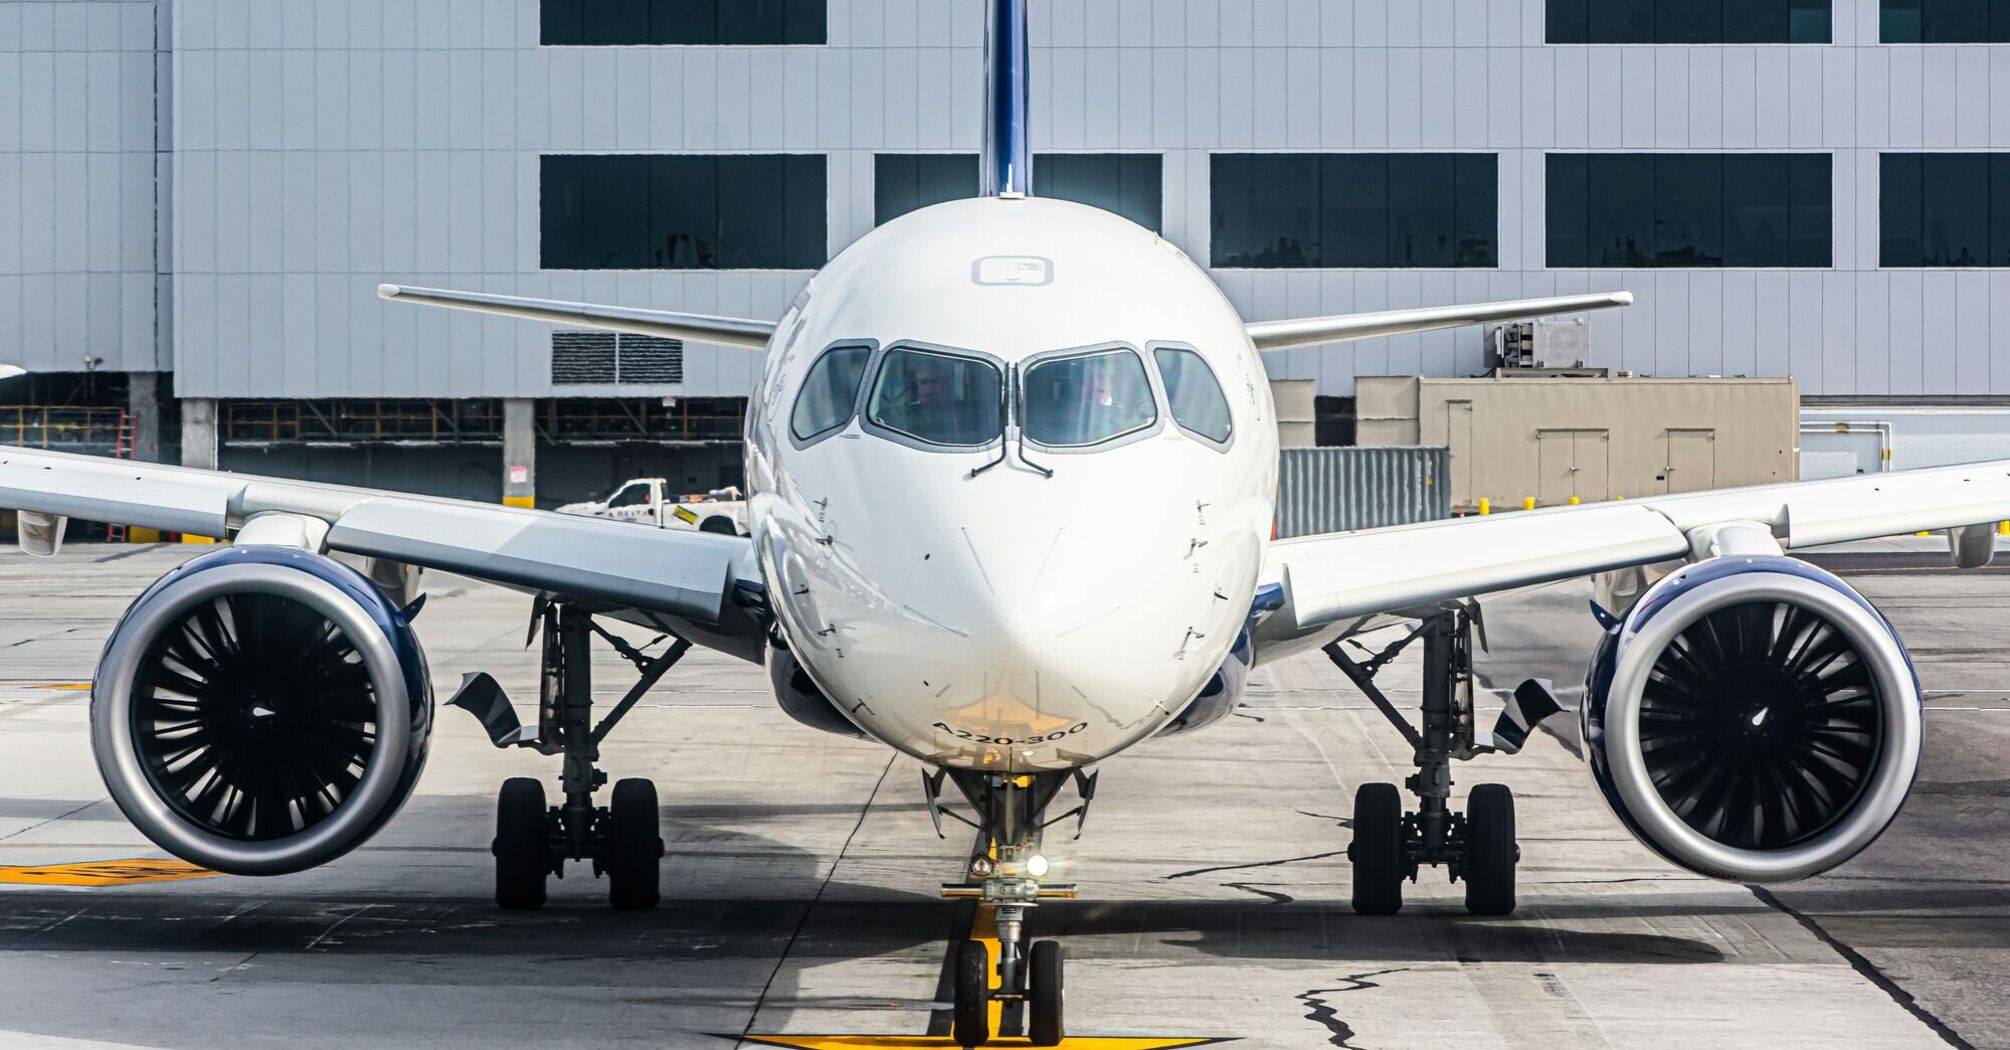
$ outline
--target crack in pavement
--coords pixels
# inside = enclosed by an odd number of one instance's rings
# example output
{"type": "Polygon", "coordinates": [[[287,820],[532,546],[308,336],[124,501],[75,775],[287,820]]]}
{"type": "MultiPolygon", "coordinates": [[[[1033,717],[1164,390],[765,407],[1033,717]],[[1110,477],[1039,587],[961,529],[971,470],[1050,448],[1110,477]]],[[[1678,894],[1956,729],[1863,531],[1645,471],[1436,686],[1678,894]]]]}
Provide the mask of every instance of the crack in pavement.
{"type": "Polygon", "coordinates": [[[1329,1044],[1351,1050],[1363,1050],[1351,1041],[1358,1035],[1322,997],[1332,995],[1381,987],[1370,978],[1406,971],[1408,967],[1399,967],[1340,977],[1346,985],[1342,987],[1308,990],[1293,997],[1311,1008],[1305,1017],[1321,1025],[1330,1033],[1329,1044]]]}
{"type": "Polygon", "coordinates": [[[1257,862],[1209,867],[1179,872],[1163,877],[1168,880],[1185,878],[1197,875],[1219,872],[1278,866],[1297,862],[1322,859],[1343,855],[1347,850],[1342,849],[1312,855],[1257,862]]]}
{"type": "Polygon", "coordinates": [[[1837,953],[1857,972],[1881,990],[1898,1005],[1923,1023],[1945,1043],[1960,1050],[1975,1050],[1974,1046],[1938,1017],[1920,1005],[1912,994],[1901,987],[1861,953],[1837,939],[1811,917],[1785,903],[1766,888],[1748,884],[1747,889],[1764,904],[1791,917],[1806,930],[1837,953]]]}
{"type": "Polygon", "coordinates": [[[1269,899],[1272,903],[1281,904],[1295,903],[1296,898],[1280,891],[1262,889],[1258,886],[1273,884],[1254,884],[1243,882],[1228,882],[1220,884],[1225,887],[1241,889],[1269,899]]]}

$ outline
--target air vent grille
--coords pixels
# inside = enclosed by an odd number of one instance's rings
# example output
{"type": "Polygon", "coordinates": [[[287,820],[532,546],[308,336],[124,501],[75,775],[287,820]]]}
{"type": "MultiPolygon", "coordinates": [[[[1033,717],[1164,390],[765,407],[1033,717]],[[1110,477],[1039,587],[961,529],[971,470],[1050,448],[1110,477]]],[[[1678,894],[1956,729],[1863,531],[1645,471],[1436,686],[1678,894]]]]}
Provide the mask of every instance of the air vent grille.
{"type": "Polygon", "coordinates": [[[624,333],[598,332],[553,332],[551,344],[551,382],[555,385],[678,384],[683,380],[682,341],[624,333]]]}

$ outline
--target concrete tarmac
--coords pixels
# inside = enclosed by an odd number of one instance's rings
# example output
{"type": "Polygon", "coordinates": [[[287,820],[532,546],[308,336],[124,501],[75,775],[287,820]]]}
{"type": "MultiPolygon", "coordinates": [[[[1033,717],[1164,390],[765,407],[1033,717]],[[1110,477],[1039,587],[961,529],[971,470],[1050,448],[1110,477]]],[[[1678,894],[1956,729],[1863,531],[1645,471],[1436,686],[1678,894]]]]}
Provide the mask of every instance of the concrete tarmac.
{"type": "MultiPolygon", "coordinates": [[[[1356,785],[1408,773],[1403,742],[1320,656],[1260,669],[1239,714],[1204,732],[1150,744],[1108,762],[1082,839],[1050,833],[1055,876],[1082,884],[1083,900],[1043,905],[1032,926],[1067,946],[1070,1034],[1217,1037],[1253,1047],[1457,1048],[2010,1046],[2010,577],[1929,569],[1869,546],[1842,568],[1901,630],[1930,695],[1926,762],[1917,793],[1892,830],[1853,864],[1812,882],[1764,891],[1687,876],[1634,843],[1594,793],[1567,715],[1516,756],[1491,756],[1454,768],[1458,795],[1486,780],[1515,788],[1523,852],[1520,911],[1505,920],[1467,917],[1460,888],[1427,871],[1398,916],[1361,919],[1348,910],[1347,818],[1356,785]]],[[[557,759],[492,749],[473,718],[443,708],[427,772],[406,809],[365,848],[315,871],[276,879],[202,878],[83,887],[0,880],[0,1047],[299,1048],[732,1047],[757,1034],[817,1047],[819,1034],[917,1035],[946,1028],[941,999],[946,944],[969,928],[969,907],[935,899],[967,843],[937,840],[921,798],[921,766],[882,748],[799,728],[772,703],[761,668],[696,652],[647,698],[604,747],[611,776],[653,776],[663,798],[664,906],[646,914],[608,910],[604,886],[575,865],[540,913],[501,913],[491,903],[493,794],[507,775],[556,776],[557,759]]],[[[109,802],[89,751],[86,683],[108,630],[143,585],[201,548],[75,546],[52,561],[0,555],[0,868],[163,857],[109,802]]],[[[443,699],[466,671],[489,670],[523,703],[535,697],[535,652],[525,650],[526,598],[459,578],[434,576],[419,627],[443,699]]],[[[1488,604],[1485,680],[1504,689],[1530,675],[1575,684],[1596,635],[1580,584],[1488,604]]],[[[597,694],[611,703],[628,683],[611,653],[597,663],[597,694]]],[[[1415,702],[1415,665],[1399,662],[1383,678],[1400,701],[1415,702]]]]}

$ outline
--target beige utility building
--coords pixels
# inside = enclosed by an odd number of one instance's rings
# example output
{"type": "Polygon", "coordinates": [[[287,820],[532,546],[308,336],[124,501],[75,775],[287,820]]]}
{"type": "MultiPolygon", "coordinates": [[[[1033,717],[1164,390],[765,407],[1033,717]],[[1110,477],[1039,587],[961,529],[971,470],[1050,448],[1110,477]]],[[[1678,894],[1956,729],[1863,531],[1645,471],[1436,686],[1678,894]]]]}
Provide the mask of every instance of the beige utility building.
{"type": "Polygon", "coordinates": [[[1798,471],[1799,386],[1787,378],[1502,377],[1440,378],[1405,376],[1358,379],[1358,444],[1443,446],[1450,449],[1453,509],[1476,510],[1484,498],[1496,509],[1520,508],[1529,497],[1544,505],[1582,503],[1796,479],[1798,471]]]}

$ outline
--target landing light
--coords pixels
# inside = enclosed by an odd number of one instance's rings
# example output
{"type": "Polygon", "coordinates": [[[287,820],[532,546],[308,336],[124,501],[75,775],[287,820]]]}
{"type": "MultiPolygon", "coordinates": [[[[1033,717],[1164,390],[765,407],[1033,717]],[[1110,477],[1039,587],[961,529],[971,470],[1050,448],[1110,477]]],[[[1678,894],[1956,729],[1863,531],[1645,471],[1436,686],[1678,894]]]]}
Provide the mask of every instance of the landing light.
{"type": "Polygon", "coordinates": [[[1042,877],[1049,871],[1049,863],[1043,855],[1035,854],[1027,861],[1027,872],[1034,878],[1042,877]]]}

